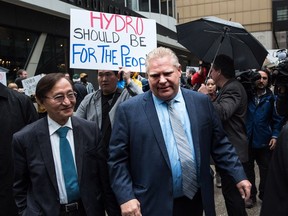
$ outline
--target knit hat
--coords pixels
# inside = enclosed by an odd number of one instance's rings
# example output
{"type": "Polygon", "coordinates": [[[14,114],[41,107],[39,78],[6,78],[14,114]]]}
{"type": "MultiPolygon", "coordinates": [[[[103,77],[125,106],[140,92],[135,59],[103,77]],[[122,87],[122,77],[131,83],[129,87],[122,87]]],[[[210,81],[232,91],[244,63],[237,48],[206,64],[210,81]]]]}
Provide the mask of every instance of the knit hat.
{"type": "Polygon", "coordinates": [[[73,82],[80,81],[80,78],[79,74],[74,74],[73,77],[73,82]]]}

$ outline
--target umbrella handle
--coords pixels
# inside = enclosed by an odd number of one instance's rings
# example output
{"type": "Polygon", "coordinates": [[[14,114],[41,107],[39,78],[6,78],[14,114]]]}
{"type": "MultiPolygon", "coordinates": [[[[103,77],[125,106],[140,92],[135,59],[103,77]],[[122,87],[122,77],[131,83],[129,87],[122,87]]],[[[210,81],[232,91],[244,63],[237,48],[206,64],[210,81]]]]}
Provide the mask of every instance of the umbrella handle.
{"type": "Polygon", "coordinates": [[[206,84],[208,79],[209,79],[213,65],[214,65],[214,62],[218,54],[223,41],[224,41],[224,39],[228,30],[229,30],[229,27],[225,26],[224,28],[224,32],[223,34],[220,42],[217,49],[212,62],[211,65],[210,69],[209,70],[208,74],[205,80],[205,84],[206,84]]]}

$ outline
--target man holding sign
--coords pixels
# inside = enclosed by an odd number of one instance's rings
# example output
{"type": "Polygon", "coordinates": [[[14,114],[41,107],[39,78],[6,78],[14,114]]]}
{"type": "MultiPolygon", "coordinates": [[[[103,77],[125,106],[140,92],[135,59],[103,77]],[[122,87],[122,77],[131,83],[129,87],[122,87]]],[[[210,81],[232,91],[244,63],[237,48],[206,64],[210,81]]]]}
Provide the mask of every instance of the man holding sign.
{"type": "Polygon", "coordinates": [[[102,133],[102,138],[100,144],[103,150],[102,153],[103,158],[102,158],[100,167],[102,173],[101,177],[102,185],[105,185],[102,189],[102,197],[104,205],[103,208],[103,213],[105,209],[109,216],[121,216],[119,206],[116,200],[113,192],[110,186],[110,182],[108,174],[107,159],[108,155],[107,150],[110,138],[112,125],[114,120],[114,117],[118,104],[123,101],[128,99],[134,95],[142,93],[142,90],[134,83],[130,77],[130,70],[124,68],[120,68],[119,72],[110,70],[98,70],[98,81],[100,89],[92,94],[88,94],[81,103],[78,108],[76,112],[76,116],[92,121],[97,122],[97,124],[102,133]],[[123,77],[126,83],[125,89],[124,90],[117,88],[118,74],[123,77]]]}

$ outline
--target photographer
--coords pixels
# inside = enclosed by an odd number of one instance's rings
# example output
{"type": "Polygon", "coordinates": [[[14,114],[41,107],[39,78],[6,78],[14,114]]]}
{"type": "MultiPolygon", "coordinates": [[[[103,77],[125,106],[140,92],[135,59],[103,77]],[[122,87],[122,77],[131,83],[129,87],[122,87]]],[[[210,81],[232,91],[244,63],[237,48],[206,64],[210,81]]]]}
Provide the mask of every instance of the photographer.
{"type": "Polygon", "coordinates": [[[254,82],[253,96],[249,98],[248,103],[246,126],[247,131],[247,135],[249,143],[249,160],[247,164],[247,168],[246,173],[248,178],[252,185],[250,199],[246,201],[246,208],[252,208],[256,203],[257,187],[256,189],[255,179],[254,162],[256,161],[259,168],[260,176],[259,193],[258,198],[263,201],[265,183],[268,169],[272,152],[276,145],[277,138],[282,126],[282,117],[278,116],[274,107],[274,101],[275,101],[273,92],[269,89],[271,80],[269,71],[264,69],[255,72],[260,74],[259,79],[254,82]]]}

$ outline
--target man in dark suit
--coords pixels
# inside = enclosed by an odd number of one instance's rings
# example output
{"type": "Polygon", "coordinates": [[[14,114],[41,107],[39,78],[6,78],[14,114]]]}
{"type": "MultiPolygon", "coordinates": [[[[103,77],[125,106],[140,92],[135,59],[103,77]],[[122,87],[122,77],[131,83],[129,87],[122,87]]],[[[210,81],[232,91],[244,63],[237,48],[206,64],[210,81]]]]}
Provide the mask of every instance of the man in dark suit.
{"type": "Polygon", "coordinates": [[[211,154],[216,164],[232,176],[237,187],[243,199],[249,198],[251,185],[246,176],[234,148],[228,140],[224,132],[219,119],[208,96],[179,87],[179,80],[181,76],[181,66],[176,56],[170,49],[159,47],[148,54],[146,61],[146,69],[151,90],[120,104],[117,110],[110,143],[110,154],[108,162],[110,172],[112,187],[120,205],[123,216],[133,215],[138,216],[157,216],[161,215],[170,216],[202,215],[204,210],[207,216],[215,215],[215,209],[213,189],[213,177],[210,166],[210,156],[211,154]],[[179,132],[173,126],[172,122],[173,118],[170,109],[170,101],[174,101],[174,110],[176,109],[179,117],[178,128],[182,127],[182,133],[185,132],[186,147],[189,146],[189,152],[185,156],[187,161],[189,156],[189,173],[183,157],[183,140],[179,139],[179,132]],[[196,176],[188,182],[184,173],[189,175],[193,172],[196,176]],[[167,104],[169,102],[169,110],[167,104]]]}
{"type": "Polygon", "coordinates": [[[76,100],[71,81],[66,78],[60,73],[55,74],[49,74],[42,78],[37,85],[36,90],[36,97],[39,104],[46,108],[48,116],[41,119],[27,126],[14,135],[13,139],[15,172],[14,177],[14,194],[16,202],[20,215],[25,215],[30,216],[37,215],[54,216],[63,215],[84,216],[89,215],[93,216],[98,215],[100,191],[99,180],[99,174],[97,159],[99,138],[99,133],[96,124],[73,116],[73,111],[76,100]],[[59,135],[62,130],[66,130],[67,136],[59,135]]]}
{"type": "MultiPolygon", "coordinates": [[[[247,106],[247,94],[243,86],[239,81],[235,79],[234,61],[228,56],[221,54],[216,57],[211,69],[210,76],[215,82],[216,85],[219,89],[216,99],[213,101],[213,105],[221,120],[224,130],[226,133],[229,140],[235,148],[241,162],[246,172],[247,171],[248,153],[248,141],[246,133],[246,126],[245,126],[247,106]]],[[[216,170],[220,173],[222,185],[222,191],[224,198],[228,215],[239,216],[246,216],[245,203],[247,203],[247,207],[252,204],[252,200],[249,199],[244,202],[238,192],[233,181],[233,178],[220,168],[216,166],[216,170]]],[[[198,91],[205,93],[205,86],[202,90],[202,86],[198,91]]]]}
{"type": "Polygon", "coordinates": [[[30,98],[23,94],[19,93],[16,91],[8,88],[1,83],[0,84],[0,126],[0,190],[0,216],[11,216],[18,215],[15,203],[13,197],[12,187],[13,183],[13,172],[12,149],[12,137],[14,133],[18,131],[26,125],[38,119],[38,115],[34,106],[30,98]]]}

